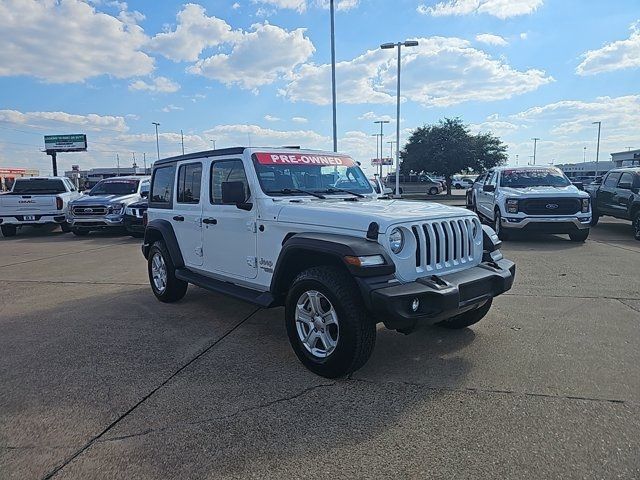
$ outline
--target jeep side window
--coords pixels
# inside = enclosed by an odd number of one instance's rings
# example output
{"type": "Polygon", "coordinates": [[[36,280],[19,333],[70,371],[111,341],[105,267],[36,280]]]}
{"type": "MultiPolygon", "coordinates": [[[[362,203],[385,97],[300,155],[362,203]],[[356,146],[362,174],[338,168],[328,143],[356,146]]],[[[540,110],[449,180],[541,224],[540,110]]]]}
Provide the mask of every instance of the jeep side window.
{"type": "Polygon", "coordinates": [[[173,188],[175,173],[175,166],[171,165],[171,166],[157,168],[154,172],[152,180],[150,203],[154,203],[153,208],[171,208],[173,188]]]}
{"type": "Polygon", "coordinates": [[[150,183],[149,181],[145,181],[141,182],[140,190],[140,194],[143,195],[146,193],[148,196],[149,191],[150,183]]]}
{"type": "Polygon", "coordinates": [[[223,204],[222,199],[222,182],[242,182],[244,186],[246,200],[250,197],[250,190],[242,160],[223,160],[214,162],[211,167],[210,200],[211,204],[223,204]]]}
{"type": "Polygon", "coordinates": [[[200,201],[202,167],[202,163],[196,163],[181,165],[178,174],[177,197],[177,203],[198,204],[200,201]]]}

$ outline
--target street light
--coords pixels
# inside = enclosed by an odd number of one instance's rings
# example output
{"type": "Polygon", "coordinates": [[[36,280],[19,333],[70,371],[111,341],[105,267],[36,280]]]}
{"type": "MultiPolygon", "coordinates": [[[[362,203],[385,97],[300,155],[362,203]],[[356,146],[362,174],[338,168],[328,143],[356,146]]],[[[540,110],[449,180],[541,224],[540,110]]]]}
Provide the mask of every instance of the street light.
{"type": "Polygon", "coordinates": [[[409,47],[419,46],[417,41],[404,41],[406,42],[390,43],[381,44],[381,49],[392,49],[397,47],[398,52],[397,61],[397,111],[396,140],[397,144],[396,153],[396,182],[395,197],[400,197],[400,179],[399,175],[400,165],[399,147],[400,139],[400,97],[401,75],[401,50],[402,46],[409,47]]]}
{"type": "MultiPolygon", "coordinates": [[[[380,158],[381,160],[383,155],[383,135],[384,137],[383,130],[383,125],[386,123],[390,123],[389,120],[377,120],[379,121],[374,121],[374,124],[380,124],[380,158]]],[[[382,160],[379,166],[380,170],[380,175],[382,178],[382,160]]]]}
{"type": "Polygon", "coordinates": [[[217,149],[216,148],[216,140],[214,139],[209,140],[212,142],[213,150],[217,149]]]}
{"type": "Polygon", "coordinates": [[[159,141],[158,128],[160,125],[160,123],[156,122],[152,122],[153,125],[155,125],[156,138],[157,150],[157,160],[161,159],[160,158],[159,147],[159,141]]]}
{"type": "MultiPolygon", "coordinates": [[[[387,141],[389,142],[385,142],[390,145],[390,158],[393,159],[393,147],[395,143],[396,145],[396,141],[387,141]]],[[[389,168],[387,168],[387,176],[389,173],[389,168]]]]}
{"type": "Polygon", "coordinates": [[[330,0],[331,33],[331,56],[332,78],[332,86],[333,122],[333,146],[334,152],[337,152],[337,120],[336,97],[336,70],[335,47],[335,17],[334,0],[330,0]]]}
{"type": "Polygon", "coordinates": [[[531,139],[534,141],[533,164],[534,165],[536,164],[536,160],[537,142],[541,139],[539,138],[535,137],[531,139]]]}
{"type": "Polygon", "coordinates": [[[587,148],[585,145],[583,148],[583,163],[586,163],[586,152],[587,148]]]}
{"type": "Polygon", "coordinates": [[[595,121],[597,122],[592,122],[593,125],[597,124],[598,126],[597,147],[596,158],[595,175],[597,178],[598,174],[598,170],[599,154],[600,147],[601,127],[601,121],[595,121]]]}
{"type": "Polygon", "coordinates": [[[375,137],[376,137],[376,159],[380,160],[381,154],[379,150],[379,146],[378,137],[380,137],[382,135],[377,133],[370,136],[375,137]]]}

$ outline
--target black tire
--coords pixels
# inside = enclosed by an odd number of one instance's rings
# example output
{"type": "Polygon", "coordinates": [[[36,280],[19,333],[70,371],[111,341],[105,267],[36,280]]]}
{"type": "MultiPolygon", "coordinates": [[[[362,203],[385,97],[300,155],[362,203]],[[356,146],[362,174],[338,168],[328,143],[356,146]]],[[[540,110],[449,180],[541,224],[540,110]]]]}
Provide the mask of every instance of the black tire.
{"type": "Polygon", "coordinates": [[[89,230],[85,228],[80,228],[75,227],[71,228],[71,230],[72,233],[77,236],[86,236],[89,234],[89,230]]]}
{"type": "Polygon", "coordinates": [[[590,231],[590,229],[585,229],[587,230],[581,230],[577,232],[571,233],[569,233],[570,240],[574,242],[579,242],[581,243],[586,241],[589,235],[590,231]]]}
{"type": "Polygon", "coordinates": [[[462,329],[477,323],[484,318],[489,311],[492,305],[492,299],[489,299],[485,304],[480,307],[456,316],[436,324],[436,326],[448,329],[462,329]]]}
{"type": "Polygon", "coordinates": [[[640,240],[640,209],[633,214],[632,221],[633,230],[634,234],[634,238],[637,240],[640,240]]]}
{"type": "Polygon", "coordinates": [[[288,293],[285,305],[285,319],[288,336],[294,352],[303,365],[315,374],[328,378],[338,378],[356,371],[366,363],[374,348],[376,336],[375,322],[370,319],[360,295],[352,279],[342,270],[337,267],[328,266],[312,267],[300,273],[294,280],[288,293]],[[297,303],[310,291],[317,291],[328,300],[338,319],[338,334],[334,350],[323,358],[313,354],[303,343],[298,332],[296,317],[297,303]]]}
{"type": "Polygon", "coordinates": [[[154,243],[149,252],[148,261],[148,271],[149,281],[153,292],[157,299],[165,303],[172,303],[181,300],[186,294],[188,287],[188,283],[184,281],[177,279],[175,275],[175,267],[163,241],[158,241],[154,243]],[[154,281],[153,270],[152,265],[156,256],[160,256],[164,264],[166,271],[166,284],[164,289],[159,288],[154,281]]]}
{"type": "Polygon", "coordinates": [[[494,222],[493,227],[500,240],[508,240],[509,236],[508,232],[502,227],[501,218],[501,214],[499,210],[500,209],[496,209],[494,215],[494,222]]]}
{"type": "Polygon", "coordinates": [[[429,195],[438,195],[438,188],[434,187],[433,187],[429,189],[429,195]]]}
{"type": "Polygon", "coordinates": [[[144,236],[144,232],[131,231],[127,230],[127,232],[131,237],[136,238],[143,238],[144,236]]]}
{"type": "Polygon", "coordinates": [[[590,224],[591,226],[595,226],[598,224],[600,216],[595,210],[593,210],[590,224]]]}
{"type": "Polygon", "coordinates": [[[72,229],[68,222],[64,222],[60,224],[61,231],[64,233],[68,233],[71,232],[72,229]]]}
{"type": "Polygon", "coordinates": [[[0,229],[4,237],[12,237],[16,236],[17,231],[17,227],[14,225],[2,225],[1,227],[0,225],[0,229]]]}

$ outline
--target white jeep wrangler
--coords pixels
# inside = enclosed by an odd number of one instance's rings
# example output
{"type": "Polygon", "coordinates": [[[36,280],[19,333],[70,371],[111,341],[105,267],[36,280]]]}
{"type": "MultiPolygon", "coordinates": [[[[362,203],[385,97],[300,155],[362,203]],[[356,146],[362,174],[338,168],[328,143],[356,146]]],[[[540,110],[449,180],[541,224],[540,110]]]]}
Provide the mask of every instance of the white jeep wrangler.
{"type": "Polygon", "coordinates": [[[498,237],[469,210],[430,203],[377,199],[367,177],[350,157],[340,154],[294,149],[243,148],[238,147],[190,154],[158,161],[154,164],[143,250],[154,295],[163,302],[175,302],[184,297],[189,283],[266,307],[284,306],[287,332],[295,354],[309,370],[332,379],[353,372],[366,363],[375,343],[377,322],[407,334],[418,326],[435,324],[447,328],[464,328],[481,320],[491,308],[492,298],[512,288],[516,265],[501,256],[498,237]]]}

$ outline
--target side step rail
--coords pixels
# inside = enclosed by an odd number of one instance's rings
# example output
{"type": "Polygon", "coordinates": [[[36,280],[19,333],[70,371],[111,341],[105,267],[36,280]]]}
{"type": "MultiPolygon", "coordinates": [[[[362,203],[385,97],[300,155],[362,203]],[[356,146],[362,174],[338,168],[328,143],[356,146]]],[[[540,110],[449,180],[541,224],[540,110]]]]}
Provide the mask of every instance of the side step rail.
{"type": "Polygon", "coordinates": [[[226,295],[266,308],[273,306],[275,300],[270,292],[261,292],[208,277],[194,272],[186,268],[182,268],[175,271],[175,276],[179,279],[210,291],[226,295]]]}

